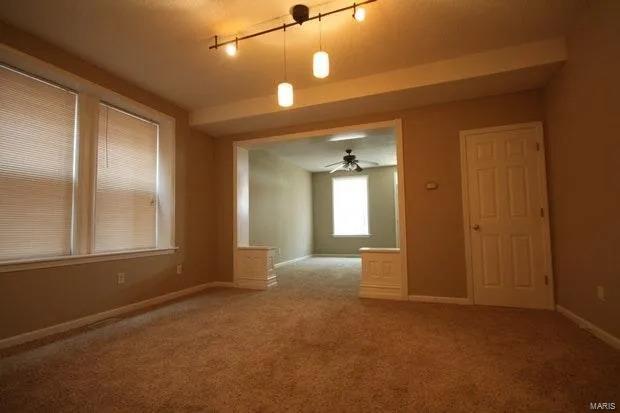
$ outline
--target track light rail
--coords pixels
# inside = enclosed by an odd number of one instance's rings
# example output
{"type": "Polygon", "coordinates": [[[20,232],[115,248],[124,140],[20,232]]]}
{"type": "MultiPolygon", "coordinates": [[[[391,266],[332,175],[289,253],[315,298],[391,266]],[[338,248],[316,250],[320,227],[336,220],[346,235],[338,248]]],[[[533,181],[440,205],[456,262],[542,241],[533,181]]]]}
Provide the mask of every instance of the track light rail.
{"type": "Polygon", "coordinates": [[[379,0],[366,0],[361,2],[352,4],[352,5],[333,10],[325,13],[319,13],[313,16],[308,16],[295,22],[287,23],[268,29],[258,32],[239,37],[235,37],[234,39],[224,42],[218,43],[218,36],[214,36],[214,44],[208,47],[211,49],[216,49],[231,44],[238,45],[238,42],[281,30],[285,30],[290,27],[309,21],[319,19],[319,20],[327,16],[349,10],[355,11],[356,8],[364,5],[378,1],[379,0]]]}

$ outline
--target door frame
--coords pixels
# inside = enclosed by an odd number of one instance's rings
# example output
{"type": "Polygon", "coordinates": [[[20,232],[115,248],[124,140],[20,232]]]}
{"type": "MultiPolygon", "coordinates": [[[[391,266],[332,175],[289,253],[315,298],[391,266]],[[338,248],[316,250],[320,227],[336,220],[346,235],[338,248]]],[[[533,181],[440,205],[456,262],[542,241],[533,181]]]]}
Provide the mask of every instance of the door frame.
{"type": "Polygon", "coordinates": [[[238,216],[237,199],[238,195],[237,178],[240,166],[237,161],[238,150],[246,150],[254,146],[270,142],[300,139],[320,135],[344,133],[362,129],[393,128],[395,134],[398,180],[398,188],[399,230],[398,237],[401,261],[401,298],[407,301],[409,292],[408,279],[405,201],[404,151],[403,144],[402,119],[398,118],[391,120],[329,128],[308,130],[302,132],[271,136],[260,138],[232,141],[233,159],[232,165],[233,171],[233,229],[233,276],[237,275],[236,261],[238,242],[238,216]]]}
{"type": "Polygon", "coordinates": [[[471,229],[469,199],[469,193],[467,159],[466,140],[468,136],[484,133],[521,129],[534,129],[536,133],[538,146],[537,159],[539,170],[539,179],[540,197],[543,210],[543,253],[545,261],[545,267],[549,284],[547,302],[547,309],[555,309],[554,280],[552,262],[550,230],[550,218],[548,198],[546,162],[543,126],[542,121],[522,123],[475,129],[463,130],[459,132],[460,144],[460,157],[463,216],[463,226],[465,245],[466,271],[467,279],[467,297],[472,304],[476,304],[474,291],[473,262],[471,244],[471,229]]]}

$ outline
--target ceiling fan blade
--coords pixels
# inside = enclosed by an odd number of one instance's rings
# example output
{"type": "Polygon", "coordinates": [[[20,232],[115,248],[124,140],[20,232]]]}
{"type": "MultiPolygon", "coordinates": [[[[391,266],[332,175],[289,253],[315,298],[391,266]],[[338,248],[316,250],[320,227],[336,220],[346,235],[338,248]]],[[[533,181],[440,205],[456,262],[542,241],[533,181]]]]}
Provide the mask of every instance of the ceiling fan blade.
{"type": "Polygon", "coordinates": [[[344,161],[338,161],[340,162],[336,162],[328,165],[323,166],[325,167],[328,168],[326,167],[331,167],[342,163],[344,161]]]}
{"type": "Polygon", "coordinates": [[[339,166],[329,172],[330,174],[335,172],[343,168],[344,166],[344,165],[342,162],[339,166]]]}
{"type": "Polygon", "coordinates": [[[362,169],[357,163],[356,166],[355,171],[357,172],[361,172],[363,171],[363,167],[362,169]]]}
{"type": "Polygon", "coordinates": [[[375,166],[379,166],[379,163],[372,161],[361,160],[357,160],[357,162],[369,164],[375,166]]]}

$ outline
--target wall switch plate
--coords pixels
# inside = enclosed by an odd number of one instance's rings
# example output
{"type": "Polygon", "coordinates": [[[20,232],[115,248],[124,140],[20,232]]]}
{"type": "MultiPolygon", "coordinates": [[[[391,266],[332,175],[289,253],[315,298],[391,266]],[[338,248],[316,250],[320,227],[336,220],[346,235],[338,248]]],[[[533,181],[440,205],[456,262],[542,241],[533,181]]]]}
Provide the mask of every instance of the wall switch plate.
{"type": "Polygon", "coordinates": [[[177,275],[182,274],[183,268],[182,269],[182,264],[177,264],[176,269],[176,271],[177,275]]]}
{"type": "Polygon", "coordinates": [[[117,280],[118,284],[124,284],[125,282],[125,273],[122,272],[117,274],[117,280]]]}
{"type": "Polygon", "coordinates": [[[605,294],[604,287],[602,286],[597,286],[597,296],[599,300],[604,301],[605,301],[605,294]]]}

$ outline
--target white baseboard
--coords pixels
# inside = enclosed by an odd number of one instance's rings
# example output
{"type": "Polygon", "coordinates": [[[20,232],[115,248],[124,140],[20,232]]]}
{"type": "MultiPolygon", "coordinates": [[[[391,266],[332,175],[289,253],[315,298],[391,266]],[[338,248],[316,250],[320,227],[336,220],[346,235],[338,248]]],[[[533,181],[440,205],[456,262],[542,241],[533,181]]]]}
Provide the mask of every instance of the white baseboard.
{"type": "Polygon", "coordinates": [[[362,257],[358,254],[312,254],[312,257],[331,257],[350,258],[358,258],[362,257]]]}
{"type": "Polygon", "coordinates": [[[391,286],[377,285],[361,284],[358,293],[359,297],[365,298],[382,299],[399,300],[403,300],[403,297],[401,295],[401,291],[400,286],[391,286]]]}
{"type": "Polygon", "coordinates": [[[436,296],[414,295],[409,295],[409,301],[432,303],[443,303],[450,304],[469,305],[473,304],[472,300],[466,297],[440,297],[436,296]]]}
{"type": "Polygon", "coordinates": [[[272,287],[277,286],[277,276],[271,275],[266,279],[262,278],[246,277],[236,277],[234,284],[236,288],[247,289],[262,290],[266,290],[272,287]]]}
{"type": "Polygon", "coordinates": [[[146,308],[182,297],[196,293],[209,288],[220,286],[234,286],[234,283],[222,282],[210,282],[173,292],[113,309],[83,317],[58,324],[6,338],[0,340],[0,349],[6,348],[18,345],[75,329],[103,320],[133,312],[141,309],[146,308]]]}
{"type": "Polygon", "coordinates": [[[587,330],[595,336],[613,347],[616,349],[620,350],[620,338],[614,336],[606,331],[595,325],[591,322],[577,315],[571,311],[559,305],[556,305],[556,310],[560,313],[565,316],[585,330],[587,330]]]}
{"type": "Polygon", "coordinates": [[[274,268],[278,268],[282,266],[294,263],[308,258],[312,257],[312,255],[307,255],[305,256],[304,256],[296,258],[282,262],[278,263],[274,265],[274,268]]]}
{"type": "Polygon", "coordinates": [[[213,282],[207,283],[208,287],[222,287],[235,288],[237,287],[235,283],[233,282],[219,281],[215,281],[213,282]]]}

